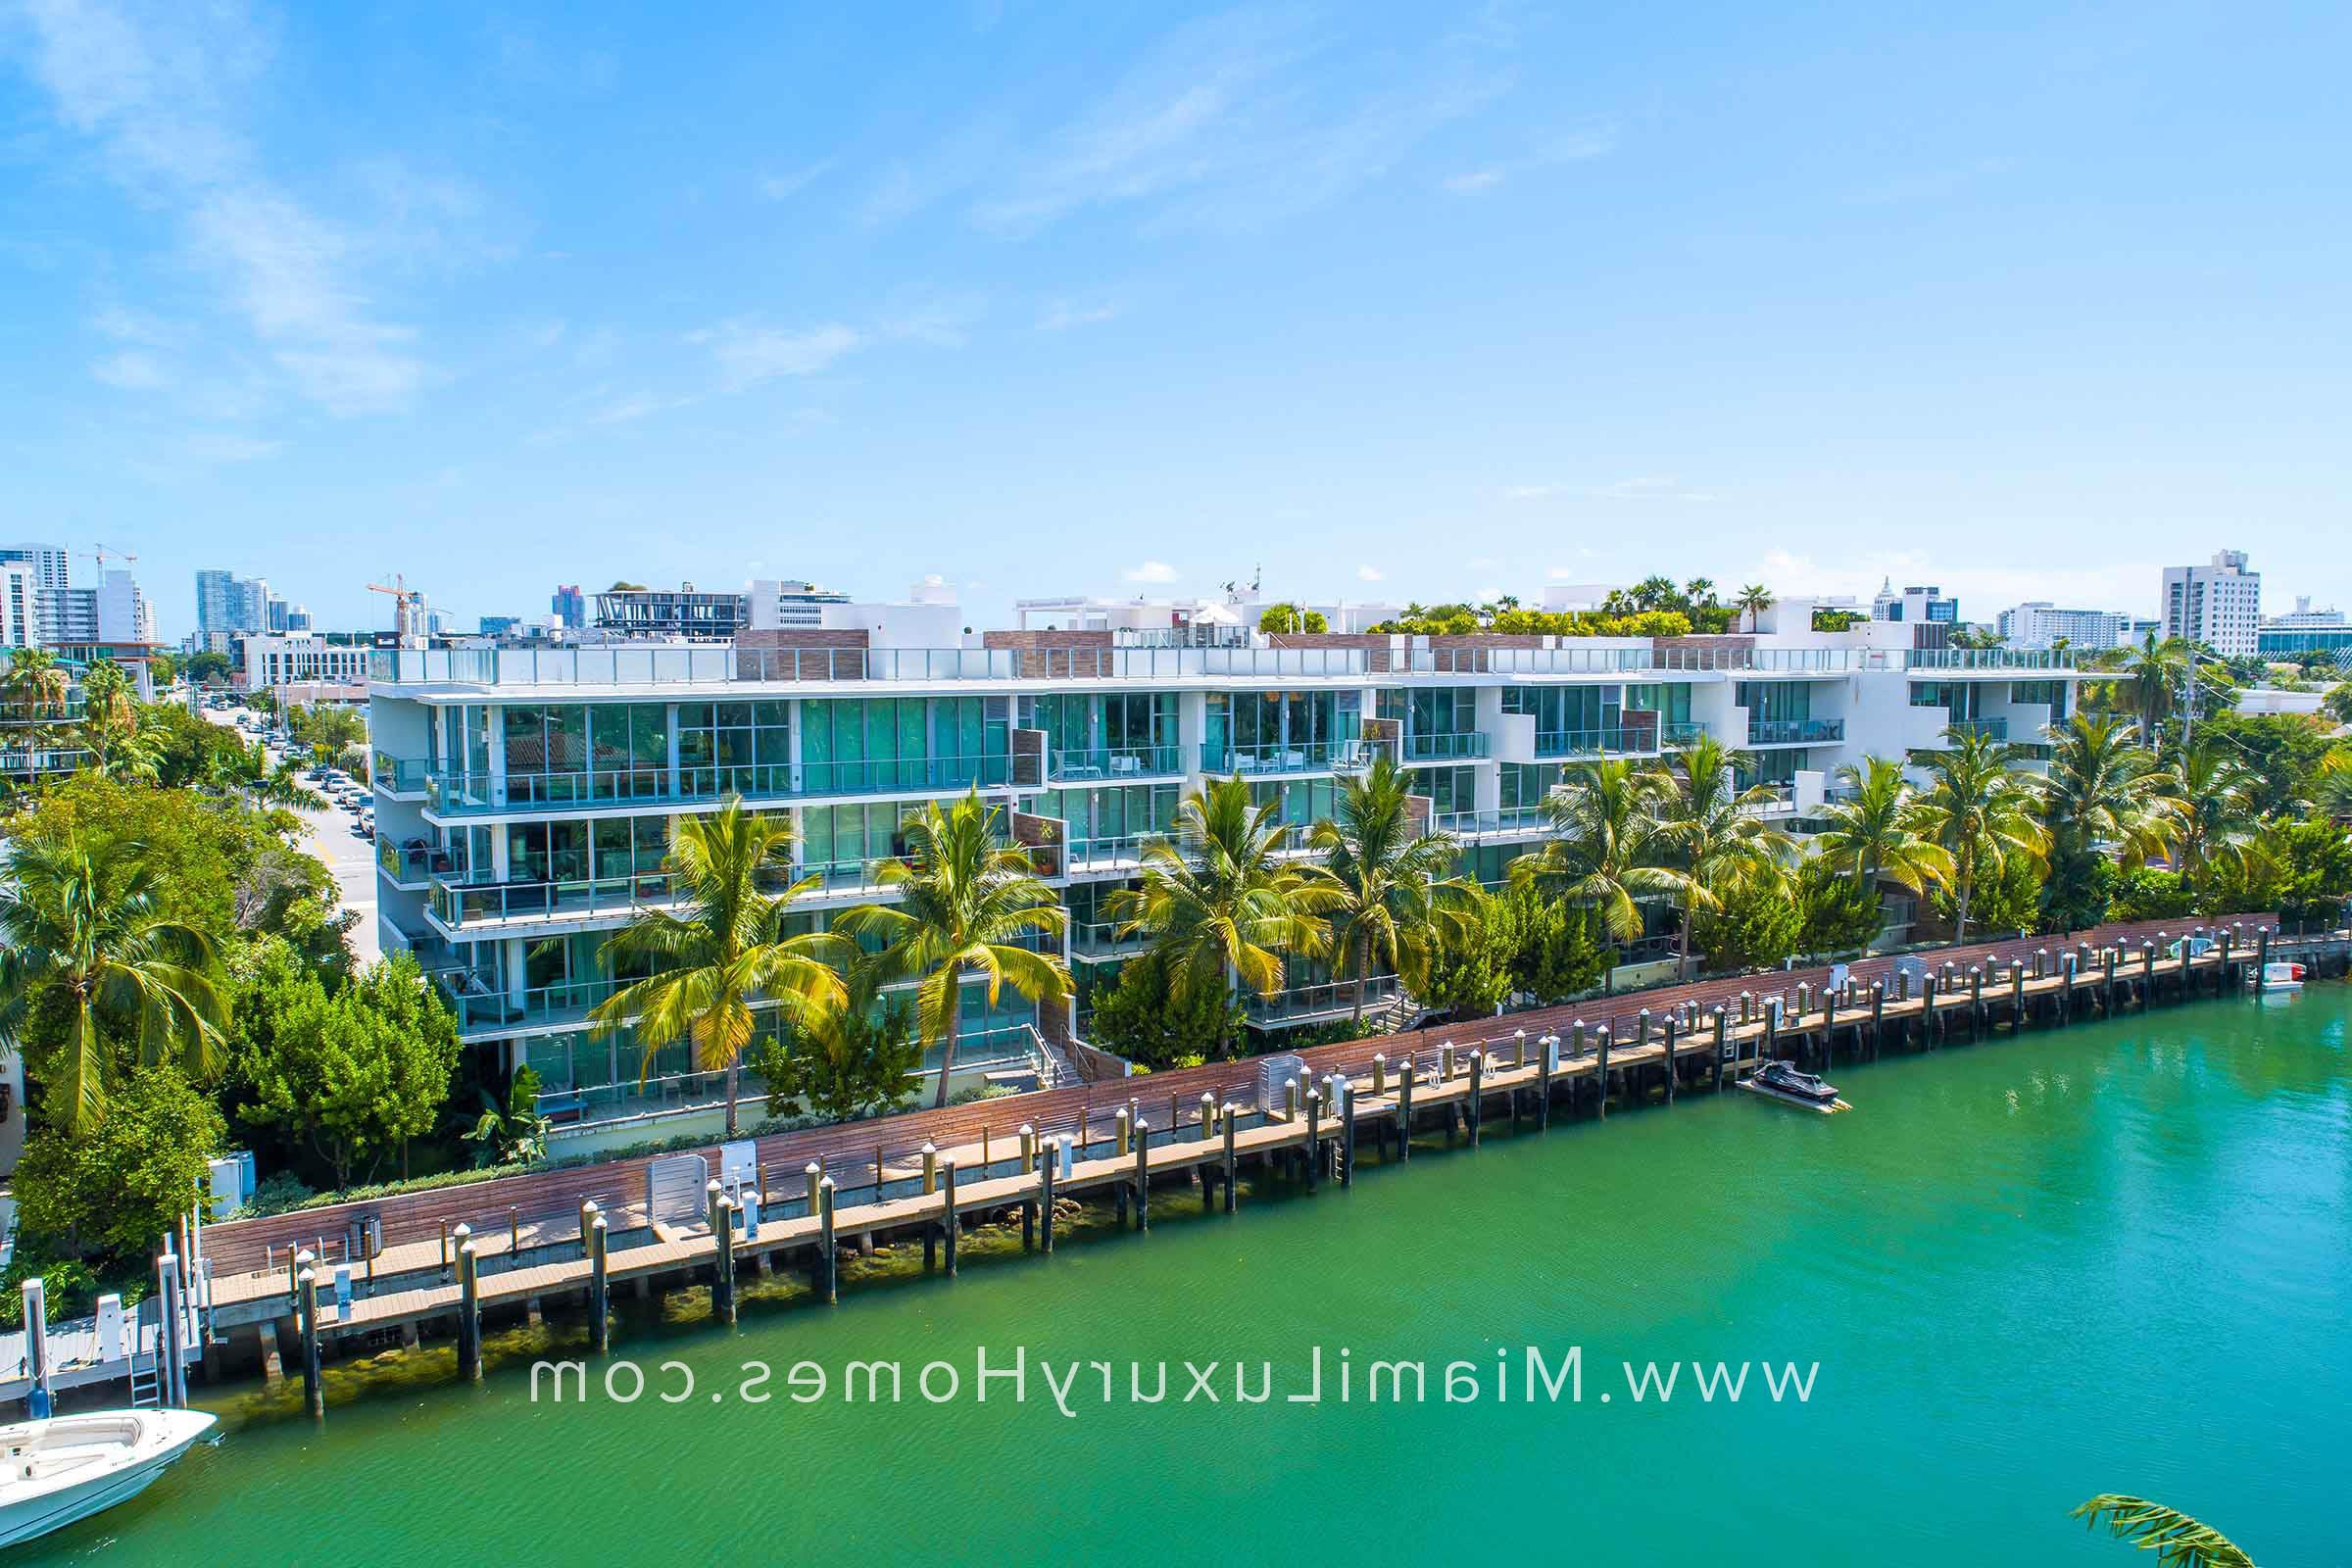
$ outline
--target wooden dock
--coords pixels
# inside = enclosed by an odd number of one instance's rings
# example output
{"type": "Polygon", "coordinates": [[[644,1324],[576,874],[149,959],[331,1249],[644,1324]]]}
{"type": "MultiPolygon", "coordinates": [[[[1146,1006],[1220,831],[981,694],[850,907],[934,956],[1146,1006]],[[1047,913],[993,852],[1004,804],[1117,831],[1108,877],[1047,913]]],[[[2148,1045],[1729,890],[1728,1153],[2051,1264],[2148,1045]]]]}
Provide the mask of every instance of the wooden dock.
{"type": "MultiPolygon", "coordinates": [[[[976,1217],[1018,1216],[1027,1246],[1052,1250],[1056,1200],[1104,1194],[1143,1230],[1158,1184],[1181,1183],[1205,1205],[1237,1206],[1240,1168],[1282,1170],[1307,1185],[1351,1183],[1359,1150],[1409,1160],[1413,1133],[1438,1125],[1474,1147],[1493,1115],[1547,1126],[1556,1110],[1592,1115],[1732,1086],[1762,1061],[1788,1055],[1815,1068],[1877,1057],[1886,1047],[1940,1049],[1960,1030],[1971,1040],[2144,1008],[2159,1001],[2246,995],[2246,975],[2265,957],[2289,954],[2340,969],[2352,943],[2344,934],[2276,945],[2266,930],[2251,944],[2221,932],[2203,950],[2161,955],[2151,937],[2136,949],[2020,947],[1978,962],[1860,981],[1818,992],[1811,987],[1637,1011],[1628,1031],[1572,1017],[1565,1029],[1426,1045],[1407,1035],[1348,1043],[1351,1056],[1288,1078],[1262,1101],[1253,1085],[1168,1099],[1130,1097],[1058,1132],[1036,1128],[921,1151],[903,1167],[883,1158],[858,1200],[826,1171],[759,1169],[759,1179],[728,1193],[710,1183],[705,1222],[682,1228],[653,1222],[649,1205],[582,1203],[565,1235],[547,1221],[397,1246],[376,1255],[371,1279],[355,1270],[347,1306],[322,1298],[309,1311],[291,1264],[214,1281],[215,1330],[250,1323],[272,1340],[281,1322],[303,1337],[306,1367],[317,1368],[320,1345],[396,1330],[412,1341],[422,1325],[455,1322],[463,1367],[479,1376],[482,1314],[584,1296],[600,1349],[612,1286],[710,1280],[713,1314],[732,1319],[737,1269],[798,1260],[822,1298],[837,1298],[839,1249],[886,1238],[920,1239],[927,1262],[955,1271],[959,1230],[976,1217]]],[[[323,1294],[334,1276],[323,1264],[313,1268],[309,1291],[323,1294]]]]}

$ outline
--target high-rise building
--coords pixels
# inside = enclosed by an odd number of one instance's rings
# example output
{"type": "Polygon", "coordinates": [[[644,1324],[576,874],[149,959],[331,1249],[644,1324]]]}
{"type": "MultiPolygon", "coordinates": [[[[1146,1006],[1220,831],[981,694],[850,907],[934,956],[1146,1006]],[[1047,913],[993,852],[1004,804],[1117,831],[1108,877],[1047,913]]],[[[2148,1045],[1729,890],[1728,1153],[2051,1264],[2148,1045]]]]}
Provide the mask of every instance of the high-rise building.
{"type": "Polygon", "coordinates": [[[551,617],[557,626],[575,630],[585,628],[588,622],[587,600],[578,585],[559,585],[551,598],[551,617]]]}
{"type": "Polygon", "coordinates": [[[2091,650],[2114,648],[2124,641],[2132,618],[2122,613],[2087,610],[2055,608],[2048,602],[2029,602],[1999,612],[1995,627],[2007,642],[2019,648],[2047,648],[2062,639],[2073,648],[2091,650]]]}
{"type": "Polygon", "coordinates": [[[755,580],[750,584],[749,622],[753,630],[792,627],[813,628],[823,625],[823,606],[850,604],[849,596],[803,580],[755,580]]]}
{"type": "Polygon", "coordinates": [[[40,571],[37,564],[21,559],[0,558],[0,648],[12,649],[32,647],[42,643],[38,614],[40,571]]]}
{"type": "Polygon", "coordinates": [[[514,615],[481,615],[478,620],[479,635],[490,636],[506,636],[514,634],[522,623],[522,617],[514,615]]]}
{"type": "Polygon", "coordinates": [[[2248,556],[2241,550],[2218,550],[2208,564],[2164,568],[2161,607],[2165,635],[2206,644],[2224,658],[2250,656],[2257,652],[2260,627],[2260,574],[2248,570],[2248,556]]]}
{"type": "Polygon", "coordinates": [[[294,605],[288,610],[285,630],[289,633],[297,633],[314,629],[314,619],[306,605],[294,605]]]}
{"type": "Polygon", "coordinates": [[[28,581],[32,589],[46,588],[63,589],[71,586],[70,553],[65,546],[25,543],[0,547],[0,564],[18,564],[28,567],[28,581]]]}
{"type": "Polygon", "coordinates": [[[223,568],[200,568],[195,574],[198,636],[213,633],[265,633],[270,630],[269,610],[270,595],[266,578],[242,578],[223,568]]]}

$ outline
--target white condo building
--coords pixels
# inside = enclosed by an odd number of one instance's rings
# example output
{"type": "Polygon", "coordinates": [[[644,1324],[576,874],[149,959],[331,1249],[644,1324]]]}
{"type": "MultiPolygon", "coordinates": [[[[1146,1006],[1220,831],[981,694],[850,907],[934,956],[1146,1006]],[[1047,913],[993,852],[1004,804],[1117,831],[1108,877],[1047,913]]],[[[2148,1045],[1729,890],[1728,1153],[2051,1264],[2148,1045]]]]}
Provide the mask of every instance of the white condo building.
{"type": "MultiPolygon", "coordinates": [[[[1138,949],[1103,918],[1103,899],[1137,877],[1142,847],[1170,835],[1180,798],[1211,776],[1239,776],[1290,828],[1298,854],[1308,825],[1332,815],[1342,780],[1385,754],[1409,771],[1428,820],[1459,837],[1461,869],[1492,887],[1547,833],[1542,804],[1569,762],[1604,758],[1663,759],[1706,733],[1740,751],[1742,773],[1774,794],[1764,811],[1800,830],[1826,800],[1840,764],[1941,748],[1956,725],[2033,745],[2077,706],[2070,655],[1914,648],[1909,626],[1884,620],[1817,633],[1810,600],[1775,604],[1752,635],[1653,639],[1257,633],[1218,613],[1171,625],[1168,609],[1079,598],[1026,603],[1022,627],[964,636],[954,605],[922,592],[899,604],[825,605],[822,625],[744,632],[720,642],[679,638],[375,651],[369,665],[381,930],[386,950],[412,950],[449,996],[465,1040],[510,1069],[529,1064],[572,1148],[698,1131],[713,1116],[720,1080],[695,1070],[684,1045],[662,1047],[641,1084],[640,1051],[627,1031],[593,1039],[585,1015],[619,984],[600,955],[611,932],[675,897],[663,868],[672,823],[734,796],[793,818],[795,866],[819,886],[796,906],[796,927],[819,927],[845,907],[896,896],[876,881],[876,865],[906,849],[900,823],[909,808],[978,790],[1070,910],[1060,948],[1079,983],[1076,1008],[1048,1016],[1005,993],[995,1006],[968,991],[954,1088],[1008,1073],[1054,1079],[1099,990],[1138,949]]],[[[1300,963],[1283,995],[1249,1003],[1251,1028],[1266,1034],[1346,1014],[1350,989],[1300,963]]]]}
{"type": "Polygon", "coordinates": [[[2063,640],[2068,646],[2087,651],[2114,648],[2127,640],[2132,617],[2119,612],[2055,608],[2050,602],[2029,602],[2000,612],[1996,618],[1996,629],[2010,645],[2022,648],[2047,648],[2063,640]]]}
{"type": "Polygon", "coordinates": [[[2244,551],[2225,550],[2216,552],[2208,565],[2164,568],[2161,607],[2164,635],[2206,644],[2224,658],[2255,655],[2261,626],[2260,601],[2261,576],[2247,569],[2248,558],[2244,551]]]}

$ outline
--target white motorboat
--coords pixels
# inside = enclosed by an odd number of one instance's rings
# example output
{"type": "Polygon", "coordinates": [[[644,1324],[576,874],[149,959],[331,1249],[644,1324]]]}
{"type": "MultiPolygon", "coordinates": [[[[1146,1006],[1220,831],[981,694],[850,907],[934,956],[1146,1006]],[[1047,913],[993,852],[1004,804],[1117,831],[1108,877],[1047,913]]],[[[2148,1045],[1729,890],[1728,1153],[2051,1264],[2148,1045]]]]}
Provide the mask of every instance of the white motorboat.
{"type": "Polygon", "coordinates": [[[2290,961],[2272,961],[2264,966],[2259,982],[2260,989],[2267,993],[2289,993],[2301,991],[2307,972],[2302,964],[2290,961]]]}
{"type": "Polygon", "coordinates": [[[160,1408],[111,1410],[26,1421],[0,1427],[0,1449],[5,1449],[6,1471],[0,1474],[0,1547],[41,1536],[136,1495],[214,1425],[217,1417],[202,1411],[160,1408]]]}

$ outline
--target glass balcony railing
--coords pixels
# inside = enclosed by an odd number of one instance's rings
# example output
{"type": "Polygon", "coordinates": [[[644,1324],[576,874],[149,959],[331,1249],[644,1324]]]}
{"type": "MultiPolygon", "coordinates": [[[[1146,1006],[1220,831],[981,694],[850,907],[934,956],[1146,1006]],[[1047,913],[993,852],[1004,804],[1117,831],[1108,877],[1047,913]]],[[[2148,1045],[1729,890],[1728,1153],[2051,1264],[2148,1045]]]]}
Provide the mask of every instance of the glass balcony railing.
{"type": "Polygon", "coordinates": [[[1512,834],[1544,830],[1547,821],[1541,807],[1522,807],[1488,812],[1450,812],[1434,814],[1431,821],[1432,830],[1452,834],[1458,837],[1472,837],[1489,834],[1512,834]]]}
{"type": "Polygon", "coordinates": [[[1302,742],[1290,745],[1235,746],[1204,743],[1201,749],[1202,771],[1216,775],[1271,775],[1351,769],[1369,765],[1375,750],[1372,743],[1352,739],[1340,741],[1302,742]]]}
{"type": "Polygon", "coordinates": [[[1172,746],[1131,746],[1051,751],[1049,758],[1049,778],[1054,781],[1130,779],[1155,775],[1172,775],[1181,772],[1179,748],[1172,746]]]}
{"type": "Polygon", "coordinates": [[[1174,842],[1174,834],[1164,831],[1129,835],[1086,836],[1073,835],[1067,844],[1068,861],[1073,870],[1139,864],[1147,846],[1174,842]]]}
{"type": "Polygon", "coordinates": [[[1807,745],[1839,743],[1844,739],[1845,721],[1836,718],[1803,718],[1799,719],[1751,719],[1748,725],[1748,745],[1807,745]]]}
{"type": "Polygon", "coordinates": [[[1399,984],[1394,975],[1368,977],[1361,982],[1340,981],[1287,989],[1267,998],[1250,993],[1244,998],[1245,1011],[1251,1022],[1262,1024],[1298,1023],[1352,1013],[1360,994],[1364,1007],[1371,1009],[1396,996],[1399,984]]]}
{"type": "Polygon", "coordinates": [[[1534,755],[1541,759],[1628,755],[1653,755],[1660,752],[1665,726],[1642,724],[1573,730],[1537,731],[1534,755]]]}
{"type": "Polygon", "coordinates": [[[1152,938],[1145,934],[1122,936],[1117,922],[1101,921],[1071,924],[1071,945],[1074,953],[1086,956],[1103,958],[1128,956],[1145,951],[1152,945],[1152,938]]]}
{"type": "Polygon", "coordinates": [[[563,880],[500,880],[459,877],[435,878],[430,893],[430,908],[443,925],[455,929],[522,922],[538,923],[627,914],[670,905],[675,896],[669,877],[662,872],[563,880]]]}
{"type": "Polygon", "coordinates": [[[396,793],[408,794],[424,792],[432,769],[428,761],[420,759],[411,760],[396,759],[384,751],[378,750],[373,753],[370,782],[377,788],[396,793]]]}
{"type": "Polygon", "coordinates": [[[1996,742],[2006,742],[2009,736],[2009,725],[2006,717],[1995,717],[1967,720],[1954,720],[1947,726],[1950,732],[1960,735],[1970,735],[1996,742]]]}
{"type": "Polygon", "coordinates": [[[612,805],[653,805],[714,802],[738,795],[749,802],[1005,787],[1011,780],[1012,757],[1000,755],[715,766],[639,767],[499,775],[442,772],[428,775],[424,782],[427,806],[438,815],[455,815],[572,809],[612,805]]]}
{"type": "Polygon", "coordinates": [[[462,969],[435,975],[444,998],[455,1014],[461,1034],[489,1030],[585,1023],[591,1010],[628,983],[607,979],[570,981],[514,992],[498,989],[492,979],[462,969]]]}
{"type": "Polygon", "coordinates": [[[466,869],[466,852],[463,845],[439,846],[420,839],[402,845],[379,835],[376,842],[377,863],[396,881],[409,884],[421,883],[434,876],[463,876],[466,869]]]}
{"type": "Polygon", "coordinates": [[[1486,734],[1475,732],[1412,734],[1404,738],[1403,746],[1405,760],[1416,761],[1480,759],[1489,756],[1490,739],[1486,734]]]}

